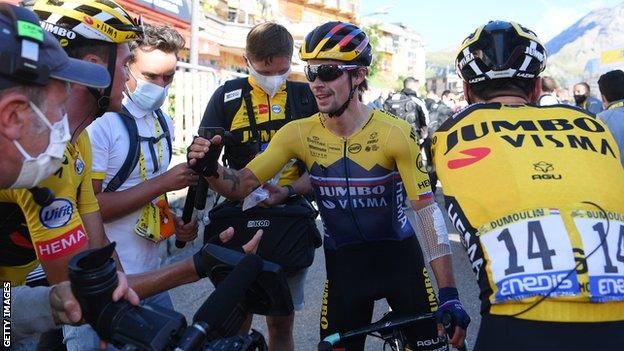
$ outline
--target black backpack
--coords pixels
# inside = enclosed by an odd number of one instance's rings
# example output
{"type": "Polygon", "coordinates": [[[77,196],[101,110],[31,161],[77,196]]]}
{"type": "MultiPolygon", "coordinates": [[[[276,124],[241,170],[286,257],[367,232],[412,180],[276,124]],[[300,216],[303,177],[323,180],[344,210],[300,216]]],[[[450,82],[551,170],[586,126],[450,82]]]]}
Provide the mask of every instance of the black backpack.
{"type": "MultiPolygon", "coordinates": [[[[241,169],[259,152],[260,146],[260,133],[257,126],[252,104],[251,93],[252,88],[247,78],[239,78],[224,82],[223,86],[224,100],[223,110],[225,118],[225,129],[230,130],[233,119],[237,112],[240,108],[243,100],[245,101],[252,137],[248,143],[235,145],[228,145],[225,149],[223,159],[229,167],[236,169],[241,169]],[[227,98],[229,95],[234,97],[227,98]]],[[[301,118],[308,117],[318,112],[316,101],[307,83],[287,81],[286,86],[287,99],[285,109],[286,121],[301,118]]]]}
{"type": "MultiPolygon", "coordinates": [[[[154,143],[158,141],[159,138],[150,137],[150,138],[140,136],[138,133],[138,129],[135,118],[131,115],[125,107],[123,107],[121,112],[117,114],[123,123],[128,134],[129,148],[127,156],[117,174],[113,177],[104,190],[104,192],[114,192],[127,180],[131,173],[138,163],[140,151],[140,142],[145,141],[154,143]]],[[[163,132],[163,135],[167,142],[169,153],[169,161],[172,157],[172,143],[169,128],[163,113],[159,108],[155,113],[163,132]]]]}
{"type": "Polygon", "coordinates": [[[424,116],[424,113],[418,103],[414,99],[416,98],[406,94],[403,92],[397,92],[390,95],[384,102],[384,111],[385,111],[397,117],[406,121],[418,129],[427,125],[424,116]]]}

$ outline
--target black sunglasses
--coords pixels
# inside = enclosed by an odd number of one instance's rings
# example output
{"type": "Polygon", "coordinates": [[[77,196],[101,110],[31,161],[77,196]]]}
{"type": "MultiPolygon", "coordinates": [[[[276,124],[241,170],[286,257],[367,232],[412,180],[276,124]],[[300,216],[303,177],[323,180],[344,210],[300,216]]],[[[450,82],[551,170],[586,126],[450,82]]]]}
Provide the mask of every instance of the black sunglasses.
{"type": "Polygon", "coordinates": [[[361,66],[355,65],[342,65],[322,64],[320,65],[308,65],[304,67],[304,72],[308,81],[312,82],[318,77],[321,81],[325,82],[329,82],[334,80],[338,78],[342,75],[344,71],[347,71],[359,68],[361,66]]]}

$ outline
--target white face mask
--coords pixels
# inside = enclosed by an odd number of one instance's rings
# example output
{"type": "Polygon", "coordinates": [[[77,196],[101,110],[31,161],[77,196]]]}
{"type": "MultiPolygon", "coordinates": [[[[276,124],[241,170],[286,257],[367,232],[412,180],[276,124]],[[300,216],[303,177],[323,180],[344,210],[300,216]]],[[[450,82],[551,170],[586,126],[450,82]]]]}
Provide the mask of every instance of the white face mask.
{"type": "Polygon", "coordinates": [[[160,108],[163,104],[168,94],[168,91],[170,84],[164,87],[158,85],[147,81],[136,78],[128,68],[129,73],[136,80],[136,89],[132,92],[127,88],[127,92],[132,101],[142,109],[148,111],[154,111],[160,108]]]}
{"type": "Polygon", "coordinates": [[[275,96],[279,92],[280,88],[286,81],[291,71],[290,66],[287,72],[281,75],[269,76],[265,76],[258,73],[253,67],[249,61],[247,61],[249,69],[250,74],[256,81],[265,93],[271,97],[275,96]]]}
{"type": "Polygon", "coordinates": [[[18,141],[14,140],[13,143],[24,158],[23,164],[17,179],[11,188],[32,188],[56,171],[61,165],[66,147],[70,139],[70,134],[67,113],[57,122],[52,125],[46,117],[34,103],[28,102],[31,108],[50,130],[50,140],[46,150],[35,158],[29,155],[18,141]]]}

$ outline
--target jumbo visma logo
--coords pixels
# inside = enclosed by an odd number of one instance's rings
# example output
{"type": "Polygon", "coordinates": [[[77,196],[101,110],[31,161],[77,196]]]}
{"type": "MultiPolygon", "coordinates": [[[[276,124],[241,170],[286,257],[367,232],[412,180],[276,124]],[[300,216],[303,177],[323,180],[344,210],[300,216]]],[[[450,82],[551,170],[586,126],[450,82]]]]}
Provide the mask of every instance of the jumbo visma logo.
{"type": "Polygon", "coordinates": [[[45,207],[41,208],[39,215],[40,222],[47,228],[58,228],[63,226],[67,224],[71,218],[74,210],[72,204],[68,199],[60,198],[56,198],[51,204],[45,207]]]}

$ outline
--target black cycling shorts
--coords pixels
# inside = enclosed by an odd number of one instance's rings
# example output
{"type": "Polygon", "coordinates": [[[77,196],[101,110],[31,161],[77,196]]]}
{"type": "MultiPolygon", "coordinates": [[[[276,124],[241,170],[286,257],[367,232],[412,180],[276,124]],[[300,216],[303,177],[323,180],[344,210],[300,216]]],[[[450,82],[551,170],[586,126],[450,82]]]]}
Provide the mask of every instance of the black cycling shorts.
{"type": "Polygon", "coordinates": [[[507,316],[500,316],[487,314],[482,316],[480,327],[474,351],[504,350],[509,351],[557,350],[574,351],[603,350],[621,350],[624,344],[624,321],[612,322],[577,323],[548,322],[524,320],[507,316]]]}
{"type": "MultiPolygon", "coordinates": [[[[401,241],[386,241],[353,245],[334,250],[325,250],[327,279],[322,299],[320,322],[320,331],[321,339],[336,332],[344,332],[370,324],[375,300],[385,298],[397,316],[429,313],[437,309],[437,298],[424,264],[423,257],[416,236],[401,241]]],[[[437,339],[436,324],[431,322],[419,327],[419,331],[410,331],[408,337],[412,340],[422,340],[437,339]]],[[[338,348],[349,350],[363,350],[365,338],[361,337],[338,345],[338,348]]],[[[431,350],[439,349],[439,345],[431,350]]]]}

